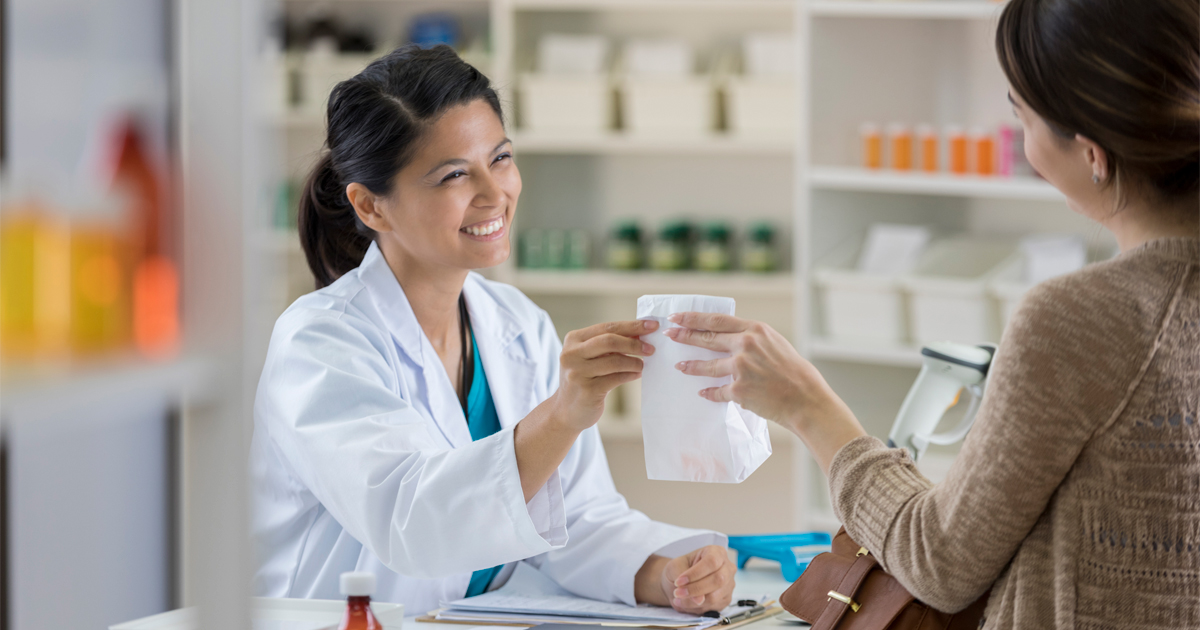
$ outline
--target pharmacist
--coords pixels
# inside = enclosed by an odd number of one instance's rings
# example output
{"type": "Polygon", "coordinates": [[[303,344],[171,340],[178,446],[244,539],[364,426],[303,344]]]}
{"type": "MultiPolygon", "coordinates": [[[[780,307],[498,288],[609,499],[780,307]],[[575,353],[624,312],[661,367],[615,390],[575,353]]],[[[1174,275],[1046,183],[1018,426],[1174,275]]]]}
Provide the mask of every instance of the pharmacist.
{"type": "Polygon", "coordinates": [[[307,259],[321,288],[297,300],[276,322],[256,399],[251,460],[254,507],[253,532],[260,558],[254,583],[259,596],[338,598],[338,576],[345,571],[372,571],[378,578],[377,600],[400,602],[417,614],[503,584],[518,562],[528,562],[571,592],[599,600],[656,604],[698,614],[730,603],[735,568],[727,557],[722,535],[658,523],[631,509],[615,489],[595,425],[610,389],[640,377],[646,322],[617,322],[570,333],[563,348],[547,315],[518,291],[469,272],[505,261],[521,182],[501,120],[498,98],[485,77],[444,46],[431,49],[401,47],[335,88],[329,101],[327,150],[310,176],[300,207],[300,234],[307,259]]]}

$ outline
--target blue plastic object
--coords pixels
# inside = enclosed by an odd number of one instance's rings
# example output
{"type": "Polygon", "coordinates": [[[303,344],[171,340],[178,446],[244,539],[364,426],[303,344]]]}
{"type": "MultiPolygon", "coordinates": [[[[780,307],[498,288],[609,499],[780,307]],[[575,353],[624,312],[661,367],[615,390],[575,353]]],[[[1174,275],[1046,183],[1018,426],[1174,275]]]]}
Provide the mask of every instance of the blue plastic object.
{"type": "Polygon", "coordinates": [[[827,532],[812,532],[808,533],[793,533],[735,536],[728,536],[729,547],[738,553],[737,563],[739,569],[743,569],[750,558],[755,557],[779,562],[784,578],[790,582],[796,581],[816,555],[830,550],[832,538],[827,532]]]}

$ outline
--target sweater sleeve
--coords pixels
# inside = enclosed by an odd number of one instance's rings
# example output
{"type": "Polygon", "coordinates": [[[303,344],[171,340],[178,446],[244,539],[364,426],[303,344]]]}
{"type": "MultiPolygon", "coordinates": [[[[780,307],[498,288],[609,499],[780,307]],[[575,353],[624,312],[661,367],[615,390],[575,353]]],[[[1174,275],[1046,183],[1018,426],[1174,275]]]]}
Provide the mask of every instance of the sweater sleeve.
{"type": "Polygon", "coordinates": [[[934,485],[920,474],[904,449],[888,449],[876,438],[863,437],[846,444],[836,455],[829,474],[834,510],[852,538],[871,551],[885,569],[918,598],[941,610],[954,613],[972,603],[993,584],[1039,519],[1091,436],[1120,410],[1150,349],[1145,337],[1122,329],[1130,319],[1097,310],[1092,292],[1053,281],[1032,290],[1010,324],[989,374],[989,385],[974,427],[942,484],[934,485]]]}

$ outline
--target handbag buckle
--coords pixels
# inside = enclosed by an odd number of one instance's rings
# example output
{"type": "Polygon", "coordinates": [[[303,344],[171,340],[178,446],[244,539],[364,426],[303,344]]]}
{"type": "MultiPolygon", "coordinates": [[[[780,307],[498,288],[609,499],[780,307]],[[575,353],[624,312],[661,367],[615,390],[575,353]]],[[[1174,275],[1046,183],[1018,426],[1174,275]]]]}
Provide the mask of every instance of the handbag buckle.
{"type": "Polygon", "coordinates": [[[835,599],[845,604],[850,607],[851,611],[856,613],[860,610],[861,605],[857,603],[851,598],[832,590],[827,593],[828,598],[827,601],[835,599]]]}
{"type": "Polygon", "coordinates": [[[869,555],[870,552],[864,547],[860,547],[856,554],[856,558],[859,557],[866,556],[864,555],[869,555]]]}

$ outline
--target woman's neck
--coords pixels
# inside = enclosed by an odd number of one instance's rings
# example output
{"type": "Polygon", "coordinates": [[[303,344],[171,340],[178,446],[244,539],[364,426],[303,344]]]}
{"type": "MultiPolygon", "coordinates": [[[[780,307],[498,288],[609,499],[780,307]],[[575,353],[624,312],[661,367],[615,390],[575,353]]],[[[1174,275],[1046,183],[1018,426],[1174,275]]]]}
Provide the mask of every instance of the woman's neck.
{"type": "Polygon", "coordinates": [[[1116,238],[1120,251],[1125,252],[1136,248],[1150,241],[1161,238],[1178,237],[1200,238],[1200,208],[1195,200],[1185,200],[1172,204],[1150,201],[1143,198],[1131,198],[1127,204],[1102,222],[1105,226],[1116,238]]]}
{"type": "Polygon", "coordinates": [[[439,354],[450,348],[457,348],[460,342],[458,301],[469,270],[450,268],[429,263],[411,256],[401,248],[393,247],[381,242],[380,249],[391,270],[401,286],[418,322],[425,334],[439,354]]]}

